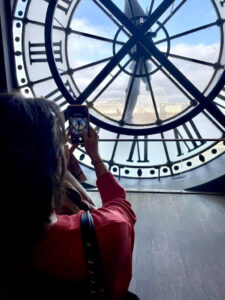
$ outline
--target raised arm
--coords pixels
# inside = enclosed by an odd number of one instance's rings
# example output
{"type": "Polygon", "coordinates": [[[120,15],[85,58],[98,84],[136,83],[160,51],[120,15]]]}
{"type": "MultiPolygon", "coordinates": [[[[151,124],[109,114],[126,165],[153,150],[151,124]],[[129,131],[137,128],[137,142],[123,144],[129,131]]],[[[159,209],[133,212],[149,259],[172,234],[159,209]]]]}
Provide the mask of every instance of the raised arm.
{"type": "Polygon", "coordinates": [[[101,197],[103,205],[103,208],[99,209],[105,214],[108,215],[109,212],[109,219],[111,214],[118,214],[132,225],[136,222],[136,217],[131,207],[131,205],[126,199],[126,193],[123,187],[119,185],[119,184],[111,173],[107,169],[100,156],[98,149],[98,136],[94,129],[90,126],[90,135],[84,134],[84,138],[85,148],[87,153],[90,157],[92,161],[93,166],[94,166],[97,178],[97,184],[101,197]]]}
{"type": "Polygon", "coordinates": [[[98,136],[95,130],[90,126],[90,133],[88,137],[86,133],[85,132],[83,136],[84,138],[85,147],[87,154],[88,154],[92,161],[93,166],[94,166],[97,178],[98,178],[108,172],[107,168],[106,168],[104,163],[100,156],[98,149],[98,136]]]}

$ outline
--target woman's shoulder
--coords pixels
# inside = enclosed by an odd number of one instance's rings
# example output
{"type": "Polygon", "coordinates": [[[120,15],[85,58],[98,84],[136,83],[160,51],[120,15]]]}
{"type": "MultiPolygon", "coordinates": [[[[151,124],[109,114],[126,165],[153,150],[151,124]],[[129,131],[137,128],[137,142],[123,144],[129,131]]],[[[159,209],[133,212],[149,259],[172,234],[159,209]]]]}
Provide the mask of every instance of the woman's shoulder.
{"type": "MultiPolygon", "coordinates": [[[[122,240],[127,242],[133,234],[133,227],[126,215],[124,215],[116,210],[110,210],[103,207],[103,208],[98,209],[91,212],[93,219],[96,232],[101,245],[113,241],[112,247],[118,243],[122,240]]],[[[72,215],[57,215],[58,221],[48,229],[45,237],[42,241],[42,246],[46,246],[52,248],[53,245],[63,245],[65,248],[74,244],[80,244],[81,240],[81,227],[80,220],[81,214],[85,211],[80,211],[76,214],[72,215]]]]}
{"type": "MultiPolygon", "coordinates": [[[[132,227],[127,217],[116,210],[111,210],[104,208],[100,208],[91,212],[96,232],[99,237],[105,239],[108,235],[112,239],[116,239],[121,237],[125,238],[125,236],[129,237],[132,227]]],[[[83,211],[80,211],[79,213],[72,215],[58,215],[58,221],[52,227],[49,232],[50,236],[60,236],[65,238],[66,236],[70,239],[71,234],[75,239],[75,235],[80,235],[80,218],[83,211]]]]}
{"type": "Polygon", "coordinates": [[[130,225],[129,219],[128,219],[127,215],[123,213],[123,210],[119,210],[118,207],[108,207],[103,207],[96,210],[92,211],[92,215],[94,222],[96,228],[105,227],[118,227],[119,224],[121,226],[130,225]]]}
{"type": "MultiPolygon", "coordinates": [[[[37,267],[45,270],[64,278],[65,275],[68,279],[72,278],[78,281],[86,276],[85,262],[81,235],[80,218],[83,211],[81,211],[74,215],[58,215],[58,221],[47,230],[44,238],[36,246],[34,255],[37,267]],[[66,274],[63,270],[67,270],[66,274]]],[[[112,269],[119,265],[119,262],[121,255],[129,258],[133,248],[133,228],[127,220],[121,216],[102,208],[97,210],[92,211],[92,214],[96,232],[103,259],[106,262],[107,276],[109,282],[115,279],[117,277],[111,274],[112,269]],[[113,262],[112,266],[110,262],[113,262]]]]}
{"type": "MultiPolygon", "coordinates": [[[[129,222],[126,216],[115,209],[115,210],[102,207],[98,209],[94,210],[91,211],[95,227],[97,230],[104,227],[111,228],[115,227],[116,228],[119,226],[125,226],[129,224],[129,222]]],[[[84,211],[80,210],[77,214],[69,215],[57,215],[57,221],[52,227],[50,231],[58,231],[62,232],[80,230],[80,218],[82,214],[84,211]]]]}

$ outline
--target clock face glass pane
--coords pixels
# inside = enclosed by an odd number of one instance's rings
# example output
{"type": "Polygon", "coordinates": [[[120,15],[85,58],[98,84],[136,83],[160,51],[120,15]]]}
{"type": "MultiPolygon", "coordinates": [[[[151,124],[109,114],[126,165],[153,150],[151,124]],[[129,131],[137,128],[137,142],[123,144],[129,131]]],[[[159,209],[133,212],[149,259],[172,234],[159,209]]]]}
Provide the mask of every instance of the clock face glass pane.
{"type": "MultiPolygon", "coordinates": [[[[128,178],[154,178],[174,176],[201,166],[224,153],[225,147],[223,142],[217,142],[208,139],[218,139],[224,136],[225,93],[221,84],[225,61],[224,41],[225,1],[213,0],[199,0],[177,0],[160,10],[164,1],[128,0],[103,1],[99,0],[60,0],[56,1],[46,0],[17,0],[14,10],[12,22],[16,72],[19,89],[27,97],[44,97],[56,103],[64,112],[70,103],[83,102],[89,107],[92,123],[98,132],[101,141],[100,148],[101,154],[109,169],[116,175],[128,178]],[[143,32],[141,30],[148,21],[149,25],[143,32]]],[[[78,148],[77,152],[81,162],[89,167],[93,166],[82,148],[78,148]]]]}

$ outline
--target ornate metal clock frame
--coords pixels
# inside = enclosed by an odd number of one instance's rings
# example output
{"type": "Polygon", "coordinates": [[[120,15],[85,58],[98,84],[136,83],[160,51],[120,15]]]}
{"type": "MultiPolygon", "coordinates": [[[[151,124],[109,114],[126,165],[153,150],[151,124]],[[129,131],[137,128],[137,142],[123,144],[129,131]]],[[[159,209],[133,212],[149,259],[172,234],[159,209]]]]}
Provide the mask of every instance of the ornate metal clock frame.
{"type": "MultiPolygon", "coordinates": [[[[172,34],[168,24],[187,4],[189,0],[163,0],[156,4],[154,0],[150,1],[148,10],[145,14],[140,3],[136,0],[115,1],[107,0],[39,0],[41,12],[36,10],[38,6],[36,0],[16,0],[12,18],[14,52],[18,86],[22,93],[29,96],[45,97],[56,102],[64,112],[69,103],[86,104],[89,108],[91,115],[91,121],[99,132],[100,139],[109,141],[102,142],[102,153],[104,160],[112,172],[127,182],[140,179],[149,186],[149,179],[170,178],[178,176],[186,172],[191,176],[196,168],[205,167],[216,158],[220,159],[225,150],[224,134],[225,124],[225,73],[224,69],[225,57],[224,41],[225,37],[225,1],[207,0],[208,4],[214,11],[215,21],[172,34]],[[202,60],[174,53],[172,42],[176,39],[204,32],[212,28],[218,31],[219,41],[219,48],[217,57],[214,62],[202,60]],[[112,38],[83,31],[71,26],[84,2],[94,6],[116,29],[112,38]],[[177,113],[165,119],[159,110],[159,101],[156,95],[153,82],[156,74],[161,74],[184,96],[186,105],[177,113]],[[79,37],[86,38],[88,42],[97,41],[111,45],[111,56],[106,57],[78,65],[72,65],[72,56],[70,48],[73,43],[72,36],[76,37],[79,44],[79,37]],[[127,79],[127,87],[123,103],[123,108],[119,118],[114,117],[101,110],[101,98],[120,77],[122,73],[127,79]],[[136,103],[131,109],[132,96],[137,95],[141,80],[145,83],[147,92],[154,114],[154,119],[147,122],[136,122],[127,117],[128,111],[134,112],[136,103]],[[175,59],[197,64],[212,69],[206,85],[201,89],[174,63],[175,59]],[[100,65],[102,69],[84,87],[80,88],[79,84],[82,80],[81,72],[100,65]],[[124,11],[120,7],[120,2],[126,3],[124,11]],[[165,44],[164,51],[159,47],[161,42],[165,44]],[[201,124],[207,124],[207,128],[203,128],[201,124]]],[[[78,151],[81,162],[90,170],[92,166],[82,147],[78,151]]]]}

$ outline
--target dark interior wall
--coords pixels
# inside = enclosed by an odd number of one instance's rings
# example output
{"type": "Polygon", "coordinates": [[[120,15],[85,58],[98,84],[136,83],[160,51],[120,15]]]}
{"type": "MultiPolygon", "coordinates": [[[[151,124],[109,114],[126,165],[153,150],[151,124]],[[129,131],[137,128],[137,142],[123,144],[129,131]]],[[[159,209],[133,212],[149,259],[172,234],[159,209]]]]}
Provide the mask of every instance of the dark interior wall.
{"type": "Polygon", "coordinates": [[[191,191],[208,192],[225,193],[225,175],[202,185],[197,186],[187,190],[191,191]]]}
{"type": "Polygon", "coordinates": [[[6,80],[7,88],[8,91],[12,91],[16,89],[17,89],[17,85],[16,72],[14,60],[12,59],[14,54],[13,48],[12,31],[12,21],[11,23],[12,15],[12,6],[10,1],[8,0],[1,0],[0,3],[0,8],[1,30],[1,40],[2,38],[1,47],[1,57],[5,56],[4,57],[4,68],[1,68],[0,72],[1,78],[4,78],[3,83],[5,79],[6,80]]]}
{"type": "Polygon", "coordinates": [[[5,68],[4,56],[3,47],[2,32],[1,25],[1,21],[0,23],[0,91],[5,92],[3,91],[7,91],[6,75],[5,68]]]}

